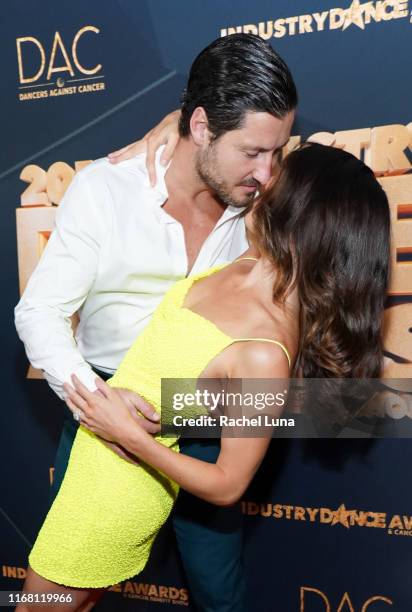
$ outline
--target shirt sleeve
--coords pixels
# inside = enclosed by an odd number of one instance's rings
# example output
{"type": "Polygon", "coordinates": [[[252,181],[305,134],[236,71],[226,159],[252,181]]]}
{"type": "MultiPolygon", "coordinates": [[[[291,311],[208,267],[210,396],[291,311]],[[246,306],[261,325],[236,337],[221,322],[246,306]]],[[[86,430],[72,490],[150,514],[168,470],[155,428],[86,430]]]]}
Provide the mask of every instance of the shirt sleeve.
{"type": "Polygon", "coordinates": [[[100,252],[110,225],[110,213],[106,199],[90,181],[89,177],[80,173],[74,177],[56,213],[55,227],[40,259],[15,310],[15,322],[18,335],[24,344],[28,358],[33,366],[42,370],[46,379],[53,390],[62,398],[64,397],[63,382],[70,382],[71,373],[75,373],[82,382],[91,390],[95,389],[95,374],[81,355],[74,337],[70,317],[81,307],[94,283],[98,269],[100,252]]]}

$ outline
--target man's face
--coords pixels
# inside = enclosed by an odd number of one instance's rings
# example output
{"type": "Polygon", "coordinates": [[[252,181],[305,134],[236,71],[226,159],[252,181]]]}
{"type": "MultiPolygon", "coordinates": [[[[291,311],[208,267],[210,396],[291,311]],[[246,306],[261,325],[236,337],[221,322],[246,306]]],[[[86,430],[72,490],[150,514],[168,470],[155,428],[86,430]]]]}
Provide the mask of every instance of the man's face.
{"type": "Polygon", "coordinates": [[[226,132],[216,140],[205,145],[197,152],[196,166],[199,176],[207,186],[211,188],[221,201],[228,205],[243,207],[251,203],[260,187],[267,183],[276,168],[282,147],[286,144],[289,138],[295,112],[291,111],[282,120],[264,112],[246,112],[242,128],[226,132]]]}

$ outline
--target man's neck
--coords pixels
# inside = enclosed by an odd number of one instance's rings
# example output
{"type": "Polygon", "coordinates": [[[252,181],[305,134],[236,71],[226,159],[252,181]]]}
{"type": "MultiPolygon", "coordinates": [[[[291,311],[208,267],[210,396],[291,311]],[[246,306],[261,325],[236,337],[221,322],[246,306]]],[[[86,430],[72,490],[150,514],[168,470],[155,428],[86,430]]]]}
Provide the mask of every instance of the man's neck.
{"type": "Polygon", "coordinates": [[[219,217],[226,208],[214,195],[208,186],[203,182],[198,173],[196,167],[196,155],[197,149],[193,142],[188,138],[182,138],[179,143],[174,153],[172,161],[165,175],[165,180],[166,186],[170,199],[179,204],[179,208],[189,208],[192,214],[200,214],[204,213],[207,216],[219,217]]]}
{"type": "Polygon", "coordinates": [[[188,264],[187,273],[191,270],[203,244],[224,212],[225,206],[216,199],[210,190],[200,178],[196,169],[196,146],[188,139],[181,140],[173,156],[172,162],[165,175],[165,181],[168,194],[168,199],[163,206],[164,210],[181,224],[184,230],[185,242],[188,264]]]}

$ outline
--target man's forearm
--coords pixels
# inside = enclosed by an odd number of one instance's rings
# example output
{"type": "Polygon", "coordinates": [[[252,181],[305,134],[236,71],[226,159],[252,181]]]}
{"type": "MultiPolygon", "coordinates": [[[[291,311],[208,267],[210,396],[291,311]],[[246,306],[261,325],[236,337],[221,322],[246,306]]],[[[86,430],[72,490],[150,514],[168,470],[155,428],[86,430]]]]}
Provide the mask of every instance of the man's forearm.
{"type": "Polygon", "coordinates": [[[15,323],[18,334],[24,344],[28,358],[34,367],[43,371],[50,385],[59,396],[63,396],[62,384],[69,381],[71,374],[75,373],[91,391],[95,389],[93,372],[82,356],[73,335],[71,316],[80,309],[94,282],[99,262],[100,245],[104,238],[105,228],[97,198],[80,174],[73,179],[58,209],[56,216],[55,227],[37,266],[29,280],[21,299],[15,310],[15,323]]]}

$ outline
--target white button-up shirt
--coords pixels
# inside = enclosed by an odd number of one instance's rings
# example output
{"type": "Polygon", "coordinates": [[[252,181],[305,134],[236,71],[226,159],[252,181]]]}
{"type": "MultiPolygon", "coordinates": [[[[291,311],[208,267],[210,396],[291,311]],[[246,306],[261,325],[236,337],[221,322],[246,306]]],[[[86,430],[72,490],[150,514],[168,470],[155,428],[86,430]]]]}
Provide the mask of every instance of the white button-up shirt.
{"type": "MultiPolygon", "coordinates": [[[[155,188],[150,187],[143,154],[115,166],[104,159],[97,160],[78,173],[71,183],[57,211],[54,231],[15,311],[16,327],[33,367],[43,370],[46,379],[59,396],[63,397],[62,386],[74,372],[91,390],[95,389],[95,376],[89,364],[110,373],[116,369],[125,353],[149,321],[155,309],[170,286],[187,275],[188,264],[182,225],[161,208],[168,197],[164,177],[166,170],[157,163],[158,184],[155,188]],[[80,321],[74,338],[69,317],[78,310],[80,321]]],[[[202,246],[190,274],[196,274],[214,265],[233,260],[248,248],[243,218],[239,218],[239,208],[228,206],[202,246]]]]}

